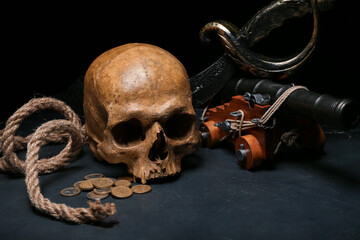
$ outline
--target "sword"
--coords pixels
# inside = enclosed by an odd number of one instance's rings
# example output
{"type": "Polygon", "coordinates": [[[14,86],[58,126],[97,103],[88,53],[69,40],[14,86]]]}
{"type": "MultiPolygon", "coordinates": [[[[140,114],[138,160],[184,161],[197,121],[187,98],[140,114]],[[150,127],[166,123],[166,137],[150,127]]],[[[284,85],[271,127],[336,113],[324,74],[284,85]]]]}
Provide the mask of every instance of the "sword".
{"type": "Polygon", "coordinates": [[[227,83],[233,76],[241,70],[257,77],[261,77],[283,79],[290,75],[304,64],[314,49],[318,33],[318,22],[319,16],[318,11],[325,11],[333,7],[335,0],[275,0],[255,14],[240,30],[232,23],[222,20],[211,22],[205,25],[200,31],[200,40],[206,43],[211,41],[210,35],[215,33],[219,38],[221,43],[224,47],[226,53],[206,69],[190,79],[191,88],[193,96],[193,105],[198,108],[214,97],[227,83]],[[301,17],[309,13],[313,13],[313,30],[312,35],[308,43],[303,50],[294,56],[283,59],[267,57],[249,50],[257,42],[267,37],[270,32],[274,29],[282,26],[285,20],[296,17],[301,17]]]}

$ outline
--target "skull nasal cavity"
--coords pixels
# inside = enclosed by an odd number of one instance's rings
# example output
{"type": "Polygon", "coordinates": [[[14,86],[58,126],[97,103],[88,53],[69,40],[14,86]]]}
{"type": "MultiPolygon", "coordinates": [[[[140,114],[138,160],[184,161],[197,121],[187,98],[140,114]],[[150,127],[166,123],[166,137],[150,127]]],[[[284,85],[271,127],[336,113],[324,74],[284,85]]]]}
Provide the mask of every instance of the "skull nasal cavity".
{"type": "Polygon", "coordinates": [[[114,139],[119,145],[124,146],[132,146],[137,144],[145,139],[145,134],[144,136],[143,131],[141,123],[138,119],[133,118],[129,120],[124,122],[121,122],[114,126],[111,131],[114,139]]]}
{"type": "Polygon", "coordinates": [[[164,160],[168,155],[168,152],[166,147],[166,143],[163,131],[159,131],[161,132],[157,133],[157,138],[153,144],[149,152],[149,159],[152,161],[160,160],[164,160]]]}

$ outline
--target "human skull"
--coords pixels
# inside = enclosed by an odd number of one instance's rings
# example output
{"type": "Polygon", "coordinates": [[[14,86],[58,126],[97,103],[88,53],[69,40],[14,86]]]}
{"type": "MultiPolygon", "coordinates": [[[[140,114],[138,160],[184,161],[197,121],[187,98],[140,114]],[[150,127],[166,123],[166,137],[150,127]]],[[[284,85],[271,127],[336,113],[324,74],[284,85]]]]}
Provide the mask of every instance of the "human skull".
{"type": "Polygon", "coordinates": [[[173,55],[158,47],[146,44],[133,43],[120,46],[105,52],[94,61],[86,72],[84,83],[84,109],[86,124],[86,131],[89,137],[89,144],[94,156],[110,163],[125,163],[128,168],[128,172],[145,183],[149,179],[163,177],[179,173],[181,169],[181,160],[184,156],[193,152],[200,146],[200,136],[197,129],[196,116],[192,104],[192,95],[187,74],[185,68],[173,55]]]}

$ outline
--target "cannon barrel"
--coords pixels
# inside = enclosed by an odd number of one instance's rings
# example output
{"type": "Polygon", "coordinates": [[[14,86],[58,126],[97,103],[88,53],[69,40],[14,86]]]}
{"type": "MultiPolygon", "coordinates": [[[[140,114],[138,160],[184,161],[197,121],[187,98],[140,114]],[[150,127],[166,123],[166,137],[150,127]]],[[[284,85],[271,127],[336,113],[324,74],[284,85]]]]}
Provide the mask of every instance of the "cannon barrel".
{"type": "MultiPolygon", "coordinates": [[[[333,97],[326,94],[320,94],[301,89],[292,93],[283,104],[282,109],[286,114],[294,114],[313,119],[322,125],[330,125],[339,129],[349,129],[354,128],[360,123],[360,105],[356,101],[347,98],[343,99],[333,97]]],[[[238,77],[234,77],[224,88],[221,93],[222,98],[226,98],[237,95],[243,95],[247,92],[254,94],[256,93],[269,95],[272,103],[284,92],[289,88],[293,86],[292,84],[280,84],[267,79],[249,79],[238,77]]]]}

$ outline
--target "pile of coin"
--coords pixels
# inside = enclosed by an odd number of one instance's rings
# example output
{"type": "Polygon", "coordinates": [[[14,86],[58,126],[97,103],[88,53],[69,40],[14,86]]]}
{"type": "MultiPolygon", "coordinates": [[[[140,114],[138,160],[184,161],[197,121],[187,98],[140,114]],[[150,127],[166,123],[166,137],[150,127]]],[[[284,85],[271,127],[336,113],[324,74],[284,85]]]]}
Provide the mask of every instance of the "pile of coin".
{"type": "Polygon", "coordinates": [[[151,191],[151,186],[142,184],[135,185],[131,186],[134,180],[131,176],[126,176],[120,177],[116,179],[107,177],[100,173],[94,173],[85,176],[84,179],[73,184],[73,187],[65,188],[59,193],[63,196],[69,197],[78,195],[82,191],[88,192],[86,197],[91,200],[103,199],[107,198],[110,194],[116,198],[126,198],[130,197],[134,193],[140,194],[145,193],[151,191]]]}

